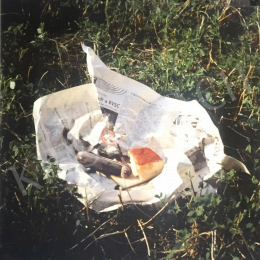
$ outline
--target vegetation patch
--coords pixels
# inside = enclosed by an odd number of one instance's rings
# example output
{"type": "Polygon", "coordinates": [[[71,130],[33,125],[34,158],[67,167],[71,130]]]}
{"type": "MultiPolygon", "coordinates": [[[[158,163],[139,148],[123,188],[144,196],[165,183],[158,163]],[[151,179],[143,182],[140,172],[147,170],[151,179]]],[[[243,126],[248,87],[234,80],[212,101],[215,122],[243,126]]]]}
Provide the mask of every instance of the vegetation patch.
{"type": "Polygon", "coordinates": [[[1,90],[1,132],[0,137],[1,157],[0,252],[4,259],[230,259],[260,259],[260,213],[259,209],[260,189],[260,131],[260,84],[259,80],[260,22],[260,10],[258,6],[238,6],[227,0],[166,1],[146,0],[108,0],[104,1],[86,0],[21,0],[15,6],[11,0],[2,3],[1,90]],[[191,189],[189,195],[181,197],[170,203],[161,197],[164,207],[160,211],[146,208],[129,207],[113,212],[97,214],[77,201],[77,190],[69,191],[63,181],[57,178],[57,165],[50,159],[43,169],[36,157],[35,134],[32,111],[34,101],[43,96],[57,91],[90,82],[86,66],[86,57],[81,48],[81,41],[91,47],[111,69],[145,84],[164,96],[186,100],[196,99],[206,108],[214,123],[218,126],[225,148],[225,153],[243,162],[250,171],[251,175],[232,170],[228,173],[220,172],[215,175],[220,186],[218,193],[202,196],[191,189]],[[38,189],[35,185],[21,181],[24,188],[23,194],[15,177],[19,176],[24,168],[23,176],[44,188],[38,189]]]}

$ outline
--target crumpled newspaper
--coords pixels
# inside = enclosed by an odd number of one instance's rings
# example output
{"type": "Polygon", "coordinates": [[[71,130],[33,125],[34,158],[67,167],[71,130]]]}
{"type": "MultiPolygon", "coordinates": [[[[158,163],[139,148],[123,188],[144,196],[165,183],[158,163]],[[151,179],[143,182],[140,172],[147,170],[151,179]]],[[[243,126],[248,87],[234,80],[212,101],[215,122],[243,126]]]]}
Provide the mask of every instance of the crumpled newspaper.
{"type": "Polygon", "coordinates": [[[80,201],[96,211],[107,211],[116,209],[122,204],[132,204],[136,203],[145,205],[160,204],[160,200],[154,195],[162,194],[169,198],[179,195],[186,187],[190,186],[191,179],[196,190],[200,181],[209,179],[218,171],[223,168],[227,170],[234,169],[248,171],[242,163],[225,155],[220,135],[217,128],[212,122],[206,110],[195,100],[188,102],[161,96],[150,88],[136,81],[110,70],[97,56],[92,49],[83,45],[83,49],[87,54],[87,64],[92,83],[68,89],[42,97],[35,102],[33,112],[36,134],[37,155],[39,160],[45,161],[48,155],[55,158],[61,169],[58,174],[60,178],[65,180],[69,183],[68,187],[78,186],[78,192],[82,194],[80,201]],[[85,168],[77,161],[76,152],[87,150],[88,146],[98,144],[100,134],[107,122],[114,127],[118,142],[125,156],[130,148],[148,147],[158,154],[163,160],[165,164],[162,173],[147,183],[125,190],[115,190],[116,185],[112,180],[97,173],[86,172],[85,168]]]}

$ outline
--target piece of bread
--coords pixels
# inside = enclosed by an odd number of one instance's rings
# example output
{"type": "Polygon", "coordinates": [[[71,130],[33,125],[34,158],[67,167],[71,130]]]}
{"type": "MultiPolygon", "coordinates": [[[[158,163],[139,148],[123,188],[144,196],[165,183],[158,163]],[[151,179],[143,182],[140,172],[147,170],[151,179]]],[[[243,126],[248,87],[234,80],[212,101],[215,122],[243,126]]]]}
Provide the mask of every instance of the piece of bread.
{"type": "Polygon", "coordinates": [[[162,159],[154,152],[151,149],[147,148],[133,148],[135,149],[131,149],[128,153],[130,158],[132,173],[129,177],[130,178],[123,178],[111,175],[110,177],[118,184],[122,187],[124,188],[129,187],[127,188],[132,187],[148,181],[152,179],[161,173],[163,169],[164,165],[164,163],[162,159]]]}
{"type": "Polygon", "coordinates": [[[131,149],[128,153],[130,158],[131,166],[132,171],[134,176],[138,176],[142,180],[146,180],[151,179],[155,177],[160,173],[162,172],[164,166],[164,162],[163,161],[155,152],[148,148],[133,148],[135,149],[131,149]]]}

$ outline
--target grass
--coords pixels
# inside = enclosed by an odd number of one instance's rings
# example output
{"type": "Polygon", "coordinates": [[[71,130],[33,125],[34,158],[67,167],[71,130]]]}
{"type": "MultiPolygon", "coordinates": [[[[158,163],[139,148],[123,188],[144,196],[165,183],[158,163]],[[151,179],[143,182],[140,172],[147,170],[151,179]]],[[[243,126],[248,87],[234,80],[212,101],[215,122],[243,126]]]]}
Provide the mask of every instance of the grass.
{"type": "Polygon", "coordinates": [[[260,256],[259,225],[260,174],[259,155],[259,114],[260,110],[259,55],[260,42],[259,37],[259,7],[232,8],[229,1],[158,1],[152,0],[116,1],[112,0],[100,1],[41,0],[36,4],[30,0],[20,2],[16,9],[3,11],[2,20],[1,112],[1,161],[0,252],[5,258],[28,259],[131,259],[256,259],[260,256]],[[221,185],[218,191],[219,196],[192,194],[167,204],[159,214],[156,210],[129,208],[115,212],[98,214],[83,207],[77,200],[77,191],[69,192],[66,188],[65,183],[56,176],[57,167],[50,161],[48,177],[36,159],[35,138],[32,110],[34,101],[44,95],[85,83],[90,81],[86,69],[86,61],[80,45],[81,41],[92,48],[109,67],[120,73],[143,83],[165,96],[190,100],[195,99],[213,105],[225,104],[216,110],[207,109],[211,117],[220,130],[226,153],[245,163],[252,175],[232,171],[227,174],[219,173],[215,176],[221,185]],[[28,162],[24,176],[44,186],[41,190],[23,182],[27,195],[22,195],[10,167],[14,166],[19,174],[27,158],[28,162]],[[203,101],[197,96],[196,87],[200,83],[203,101]]]}

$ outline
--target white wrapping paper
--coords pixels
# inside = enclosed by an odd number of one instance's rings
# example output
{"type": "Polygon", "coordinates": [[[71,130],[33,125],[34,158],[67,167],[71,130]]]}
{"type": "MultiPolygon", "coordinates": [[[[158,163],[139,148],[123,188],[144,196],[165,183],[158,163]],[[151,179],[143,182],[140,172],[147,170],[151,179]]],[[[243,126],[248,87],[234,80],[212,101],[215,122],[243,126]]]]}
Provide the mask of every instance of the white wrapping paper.
{"type": "Polygon", "coordinates": [[[93,83],[71,88],[40,98],[35,102],[33,114],[35,123],[37,152],[38,159],[45,161],[48,155],[54,157],[59,164],[60,168],[59,177],[67,181],[71,187],[76,185],[83,197],[80,201],[96,211],[105,211],[117,209],[122,203],[127,204],[155,204],[161,202],[155,195],[162,194],[170,198],[176,196],[189,186],[191,177],[195,190],[201,180],[207,180],[223,167],[227,170],[234,169],[248,171],[242,163],[224,154],[222,142],[217,128],[212,122],[206,110],[196,101],[187,102],[169,98],[163,97],[148,87],[109,69],[95,54],[92,49],[83,45],[83,49],[87,54],[88,70],[93,83]],[[147,147],[153,150],[163,159],[165,166],[162,173],[148,183],[122,191],[115,190],[116,184],[111,180],[97,173],[90,173],[76,160],[76,152],[86,150],[86,142],[94,145],[98,143],[100,134],[106,123],[106,119],[114,126],[114,130],[118,137],[118,142],[125,156],[130,148],[147,147]]]}

